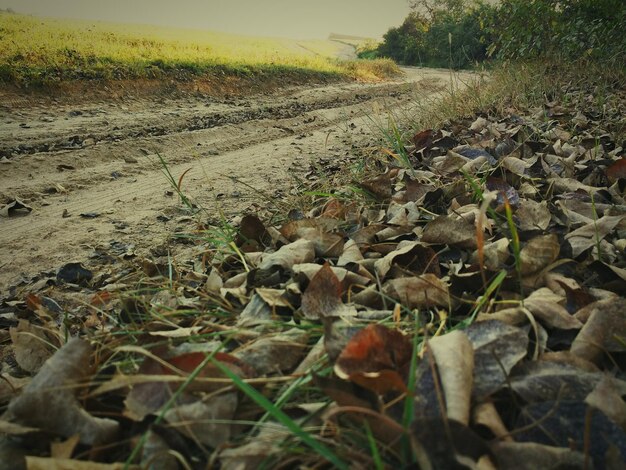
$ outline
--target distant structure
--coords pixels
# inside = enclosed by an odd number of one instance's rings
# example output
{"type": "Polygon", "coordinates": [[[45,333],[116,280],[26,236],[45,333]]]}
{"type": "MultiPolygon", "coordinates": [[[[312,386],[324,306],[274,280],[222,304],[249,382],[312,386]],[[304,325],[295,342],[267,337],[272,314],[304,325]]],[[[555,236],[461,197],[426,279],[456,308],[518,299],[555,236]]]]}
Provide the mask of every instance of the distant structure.
{"type": "Polygon", "coordinates": [[[338,34],[334,33],[330,33],[328,39],[333,41],[344,42],[361,42],[370,41],[375,38],[364,37],[349,35],[338,34]]]}

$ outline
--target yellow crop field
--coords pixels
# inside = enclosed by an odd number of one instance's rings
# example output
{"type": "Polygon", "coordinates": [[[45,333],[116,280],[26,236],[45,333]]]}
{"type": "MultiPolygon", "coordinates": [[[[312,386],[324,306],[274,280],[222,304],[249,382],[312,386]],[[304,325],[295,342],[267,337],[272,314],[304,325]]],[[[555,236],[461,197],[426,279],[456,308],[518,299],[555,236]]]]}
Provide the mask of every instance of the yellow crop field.
{"type": "Polygon", "coordinates": [[[62,80],[91,79],[154,78],[169,76],[184,79],[210,74],[245,75],[290,74],[321,74],[331,76],[349,76],[366,80],[379,79],[396,71],[393,63],[386,61],[371,62],[353,61],[346,62],[335,59],[342,45],[332,41],[299,41],[287,39],[250,37],[198,30],[191,30],[142,25],[118,24],[90,21],[45,19],[2,12],[0,16],[0,81],[7,83],[28,84],[44,84],[62,80]]]}

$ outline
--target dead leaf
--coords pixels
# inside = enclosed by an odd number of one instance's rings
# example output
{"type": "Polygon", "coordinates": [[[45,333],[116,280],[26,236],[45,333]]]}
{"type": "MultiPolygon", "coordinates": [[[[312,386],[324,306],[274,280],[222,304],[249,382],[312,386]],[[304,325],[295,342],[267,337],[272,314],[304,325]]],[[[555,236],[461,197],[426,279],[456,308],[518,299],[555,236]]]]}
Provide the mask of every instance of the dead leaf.
{"type": "Polygon", "coordinates": [[[127,469],[134,470],[140,470],[140,467],[136,465],[128,465],[124,462],[118,463],[99,463],[91,461],[85,461],[70,459],[37,457],[31,456],[26,456],[26,469],[29,470],[123,470],[127,469]]]}
{"type": "Polygon", "coordinates": [[[6,218],[16,216],[29,214],[33,209],[18,199],[13,199],[12,201],[6,204],[0,208],[0,217],[4,217],[6,218]]]}
{"type": "Polygon", "coordinates": [[[529,199],[521,199],[519,206],[515,212],[515,216],[517,221],[519,230],[523,231],[546,230],[550,224],[551,218],[551,214],[548,208],[547,200],[539,203],[529,199]]]}
{"type": "Polygon", "coordinates": [[[383,287],[383,293],[388,296],[404,305],[407,309],[425,308],[435,306],[449,307],[453,302],[448,290],[448,285],[432,274],[425,274],[420,276],[392,279],[386,282],[383,287]]]}
{"type": "Polygon", "coordinates": [[[620,298],[601,301],[591,304],[586,307],[591,313],[588,319],[572,343],[571,353],[595,363],[599,363],[604,355],[613,352],[626,352],[626,299],[620,298]]]}
{"type": "Polygon", "coordinates": [[[111,442],[118,432],[119,424],[115,420],[94,417],[81,407],[75,396],[79,387],[89,375],[92,350],[88,342],[80,339],[72,339],[48,360],[19,397],[11,401],[4,418],[20,425],[36,427],[67,438],[79,433],[81,443],[91,445],[111,442]]]}
{"type": "Polygon", "coordinates": [[[285,270],[291,269],[294,264],[309,263],[315,259],[315,247],[312,241],[301,239],[284,246],[277,251],[263,256],[259,269],[266,270],[279,267],[285,270]]]}
{"type": "Polygon", "coordinates": [[[483,398],[496,392],[507,384],[506,380],[512,368],[526,356],[528,348],[528,335],[520,328],[511,326],[498,321],[493,320],[477,322],[471,325],[466,332],[474,350],[474,369],[473,396],[483,398]]]}
{"type": "Polygon", "coordinates": [[[343,288],[342,284],[332,270],[329,264],[325,263],[323,267],[319,270],[311,280],[303,295],[301,309],[304,316],[309,319],[316,319],[342,316],[347,310],[341,299],[343,288]]]}
{"type": "Polygon", "coordinates": [[[445,400],[448,419],[467,425],[470,417],[470,407],[473,384],[474,368],[474,353],[472,345],[467,335],[461,331],[457,330],[441,336],[436,337],[428,341],[428,348],[432,353],[436,362],[445,400]]]}
{"type": "Polygon", "coordinates": [[[549,327],[564,329],[577,329],[582,327],[582,324],[561,305],[564,299],[546,288],[542,288],[533,292],[524,302],[524,307],[530,311],[540,322],[549,327]]]}
{"type": "Polygon", "coordinates": [[[254,364],[255,371],[259,376],[290,374],[298,364],[306,351],[308,336],[307,332],[297,328],[293,328],[282,333],[263,337],[248,343],[232,354],[246,364],[254,364]]]}
{"type": "Polygon", "coordinates": [[[17,327],[9,329],[16,361],[21,368],[28,372],[33,373],[38,372],[47,359],[51,357],[54,351],[53,346],[58,341],[50,335],[46,335],[45,329],[32,325],[26,320],[20,320],[17,327]]]}
{"type": "Polygon", "coordinates": [[[216,448],[229,440],[231,435],[233,425],[232,421],[238,404],[237,392],[228,392],[217,395],[210,395],[205,399],[178,405],[169,409],[165,412],[164,417],[168,424],[186,436],[203,444],[216,448]]]}
{"type": "Polygon", "coordinates": [[[605,216],[576,230],[565,235],[565,239],[569,242],[572,247],[572,256],[575,258],[588,249],[594,246],[602,240],[614,230],[617,226],[626,216],[625,214],[618,216],[605,216]]]}
{"type": "Polygon", "coordinates": [[[622,398],[621,394],[626,390],[626,384],[622,380],[618,385],[618,379],[606,375],[600,381],[592,392],[585,398],[585,403],[601,411],[624,430],[626,430],[626,404],[622,398]]]}
{"type": "Polygon", "coordinates": [[[528,470],[547,469],[563,469],[567,468],[576,469],[582,469],[585,465],[585,456],[582,452],[578,452],[566,447],[558,447],[540,444],[532,442],[501,442],[495,441],[491,446],[491,450],[495,455],[501,468],[506,469],[528,470]]]}
{"type": "Polygon", "coordinates": [[[383,394],[390,390],[406,391],[404,376],[407,367],[410,363],[413,349],[411,342],[399,331],[390,329],[378,324],[371,324],[356,333],[350,340],[336,361],[334,370],[338,377],[352,381],[379,394],[383,394]]]}
{"type": "Polygon", "coordinates": [[[422,242],[427,243],[443,245],[444,244],[456,246],[461,248],[476,249],[476,229],[472,224],[462,219],[454,218],[450,216],[440,216],[427,224],[424,229],[421,239],[422,242]]]}
{"type": "Polygon", "coordinates": [[[441,276],[438,259],[435,251],[430,247],[419,242],[403,241],[398,244],[397,249],[388,254],[383,258],[376,261],[374,265],[380,279],[384,279],[393,267],[397,266],[401,278],[408,274],[417,275],[431,273],[439,277],[441,276]]]}
{"type": "Polygon", "coordinates": [[[538,236],[533,238],[525,244],[520,253],[520,270],[522,275],[526,276],[540,271],[548,266],[557,259],[560,251],[560,246],[557,235],[552,234],[538,236]]]}

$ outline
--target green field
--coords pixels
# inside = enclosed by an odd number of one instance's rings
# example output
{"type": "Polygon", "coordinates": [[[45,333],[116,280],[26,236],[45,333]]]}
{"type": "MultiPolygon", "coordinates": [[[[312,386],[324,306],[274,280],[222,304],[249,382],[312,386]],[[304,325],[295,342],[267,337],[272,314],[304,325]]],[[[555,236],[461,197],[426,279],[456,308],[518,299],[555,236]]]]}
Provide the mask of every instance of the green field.
{"type": "Polygon", "coordinates": [[[144,25],[119,24],[90,21],[48,19],[2,12],[0,16],[0,82],[22,85],[49,85],[60,81],[90,79],[102,79],[106,80],[172,77],[183,81],[197,77],[223,75],[262,77],[290,76],[302,78],[318,76],[364,80],[378,80],[398,72],[392,61],[340,61],[335,58],[342,44],[323,40],[301,41],[287,39],[250,37],[198,30],[179,29],[144,25]]]}

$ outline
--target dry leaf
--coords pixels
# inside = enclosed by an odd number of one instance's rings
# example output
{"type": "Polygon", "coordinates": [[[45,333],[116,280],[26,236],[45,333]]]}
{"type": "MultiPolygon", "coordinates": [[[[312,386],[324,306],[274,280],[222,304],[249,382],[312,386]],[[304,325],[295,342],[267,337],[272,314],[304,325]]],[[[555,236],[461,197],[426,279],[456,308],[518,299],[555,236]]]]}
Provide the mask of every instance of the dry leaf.
{"type": "Polygon", "coordinates": [[[445,400],[448,419],[457,421],[466,425],[469,423],[471,398],[473,385],[474,367],[474,352],[472,344],[465,333],[456,330],[428,341],[428,348],[433,354],[437,367],[445,400]]]}
{"type": "Polygon", "coordinates": [[[474,225],[462,219],[457,219],[450,216],[440,216],[427,224],[422,235],[421,241],[427,243],[444,245],[443,244],[456,246],[463,248],[475,249],[477,247],[476,242],[476,230],[474,225]]]}
{"type": "Polygon", "coordinates": [[[404,305],[407,309],[425,308],[435,306],[449,307],[452,302],[447,285],[433,274],[425,274],[420,276],[394,279],[387,281],[383,287],[383,293],[388,296],[404,305]]]}
{"type": "Polygon", "coordinates": [[[21,395],[12,400],[5,415],[5,419],[20,424],[39,428],[67,438],[79,433],[81,443],[91,445],[111,442],[117,434],[119,425],[115,420],[93,417],[81,407],[75,395],[89,374],[92,349],[88,342],[80,339],[72,339],[46,362],[38,373],[26,387],[21,395]]]}

